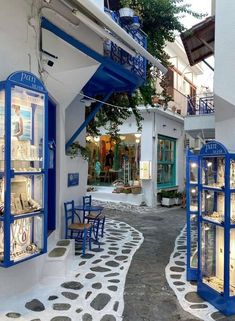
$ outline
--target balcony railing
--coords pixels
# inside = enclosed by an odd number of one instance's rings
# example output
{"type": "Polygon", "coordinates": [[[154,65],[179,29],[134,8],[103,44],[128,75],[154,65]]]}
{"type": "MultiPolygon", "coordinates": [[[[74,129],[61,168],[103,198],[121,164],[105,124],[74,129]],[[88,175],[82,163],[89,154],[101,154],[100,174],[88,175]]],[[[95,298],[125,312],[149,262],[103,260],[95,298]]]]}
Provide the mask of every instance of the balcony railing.
{"type": "MultiPolygon", "coordinates": [[[[141,55],[137,55],[134,57],[127,53],[122,49],[112,42],[108,40],[104,44],[104,54],[109,57],[114,61],[120,64],[129,70],[135,73],[142,78],[146,80],[146,67],[147,63],[145,57],[144,59],[141,55]]],[[[122,23],[119,17],[118,13],[105,8],[105,12],[110,15],[113,20],[118,24],[137,42],[146,49],[147,47],[147,37],[145,33],[141,30],[136,30],[132,29],[129,25],[122,23]]]]}
{"type": "Polygon", "coordinates": [[[214,105],[214,98],[212,94],[211,94],[204,97],[192,97],[194,98],[188,97],[187,104],[187,114],[190,115],[201,115],[212,114],[215,112],[214,105]]]}

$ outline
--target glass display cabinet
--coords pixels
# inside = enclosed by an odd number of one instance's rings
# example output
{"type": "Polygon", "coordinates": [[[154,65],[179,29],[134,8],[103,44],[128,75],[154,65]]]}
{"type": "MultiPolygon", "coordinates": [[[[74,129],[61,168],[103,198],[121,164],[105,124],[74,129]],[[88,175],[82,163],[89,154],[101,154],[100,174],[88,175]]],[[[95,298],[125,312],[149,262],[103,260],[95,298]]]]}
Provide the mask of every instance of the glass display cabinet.
{"type": "Polygon", "coordinates": [[[226,315],[230,315],[235,313],[235,166],[235,153],[229,153],[223,145],[215,141],[211,141],[202,148],[199,155],[199,195],[198,206],[199,210],[198,239],[198,294],[226,315]]]}
{"type": "Polygon", "coordinates": [[[11,74],[5,82],[0,83],[0,266],[7,267],[34,257],[46,252],[47,248],[47,210],[46,206],[47,188],[48,156],[47,148],[48,144],[47,139],[47,93],[44,86],[41,81],[30,72],[21,71],[11,74]]]}
{"type": "Polygon", "coordinates": [[[186,200],[187,222],[187,281],[197,280],[198,276],[198,233],[197,235],[198,227],[198,173],[199,169],[198,164],[198,155],[193,154],[192,152],[188,150],[186,156],[186,200]]]}

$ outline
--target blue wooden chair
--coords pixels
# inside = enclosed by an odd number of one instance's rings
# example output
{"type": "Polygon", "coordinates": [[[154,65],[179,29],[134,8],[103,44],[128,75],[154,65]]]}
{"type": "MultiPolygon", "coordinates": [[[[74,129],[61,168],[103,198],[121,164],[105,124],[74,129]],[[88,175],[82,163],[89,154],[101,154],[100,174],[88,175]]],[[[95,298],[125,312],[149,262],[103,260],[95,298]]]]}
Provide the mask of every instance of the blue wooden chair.
{"type": "Polygon", "coordinates": [[[75,239],[75,242],[81,241],[82,243],[82,255],[85,255],[86,249],[86,244],[88,241],[89,245],[89,249],[91,249],[92,233],[92,224],[88,222],[88,223],[81,222],[81,220],[78,214],[75,209],[74,202],[75,201],[69,201],[64,203],[65,215],[65,238],[68,239],[75,239]]]}
{"type": "Polygon", "coordinates": [[[99,236],[103,237],[104,233],[105,219],[105,215],[101,212],[103,211],[103,207],[101,206],[92,206],[92,197],[90,196],[84,196],[83,199],[83,222],[87,221],[89,223],[93,223],[94,228],[94,232],[96,241],[98,241],[99,236]]]}

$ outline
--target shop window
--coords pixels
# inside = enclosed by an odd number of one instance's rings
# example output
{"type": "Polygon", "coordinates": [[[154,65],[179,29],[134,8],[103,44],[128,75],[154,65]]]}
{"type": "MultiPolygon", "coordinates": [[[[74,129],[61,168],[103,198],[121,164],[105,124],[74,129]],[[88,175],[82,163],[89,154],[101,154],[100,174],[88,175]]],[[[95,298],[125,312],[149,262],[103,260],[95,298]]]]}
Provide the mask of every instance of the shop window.
{"type": "Polygon", "coordinates": [[[176,140],[172,138],[162,136],[158,136],[158,160],[157,181],[158,189],[161,188],[165,188],[174,187],[176,184],[176,140]]]}
{"type": "Polygon", "coordinates": [[[87,147],[90,152],[88,174],[88,184],[91,185],[112,186],[116,182],[121,182],[125,184],[131,184],[131,182],[139,180],[140,145],[141,137],[140,139],[140,134],[123,134],[116,140],[112,139],[109,135],[103,135],[99,137],[87,137],[87,147]]]}

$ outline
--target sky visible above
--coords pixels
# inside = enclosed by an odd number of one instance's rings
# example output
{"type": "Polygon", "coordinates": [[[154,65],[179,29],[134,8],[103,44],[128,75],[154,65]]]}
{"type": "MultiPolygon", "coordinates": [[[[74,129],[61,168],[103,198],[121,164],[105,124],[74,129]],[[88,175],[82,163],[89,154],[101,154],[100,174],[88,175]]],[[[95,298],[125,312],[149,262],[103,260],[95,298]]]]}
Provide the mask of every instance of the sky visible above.
{"type": "MultiPolygon", "coordinates": [[[[192,5],[191,8],[195,11],[199,13],[207,13],[209,17],[211,14],[211,0],[185,0],[185,3],[188,3],[192,5]]],[[[200,76],[200,81],[204,87],[209,87],[211,91],[213,88],[213,80],[214,72],[207,67],[203,62],[201,65],[204,70],[204,75],[200,76]]],[[[185,26],[188,29],[202,20],[198,19],[188,16],[183,18],[182,17],[182,22],[185,26]]],[[[214,57],[212,57],[207,59],[208,63],[212,66],[214,66],[214,57]]]]}
{"type": "MultiPolygon", "coordinates": [[[[209,17],[211,14],[211,0],[186,0],[183,2],[191,4],[191,8],[196,12],[205,14],[206,13],[207,13],[209,17]]],[[[200,20],[192,17],[190,16],[188,16],[182,19],[182,21],[187,29],[188,28],[189,28],[201,21],[200,20]]]]}

